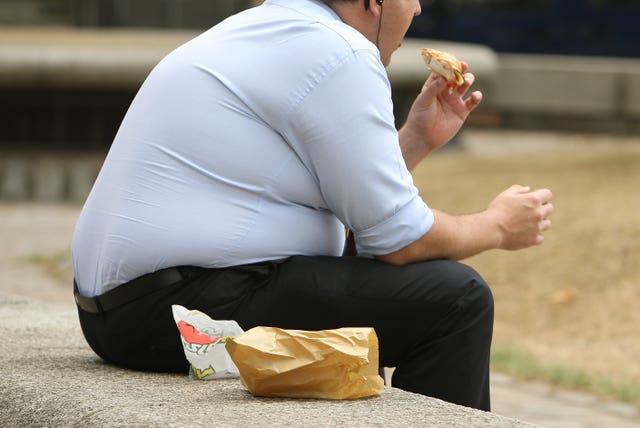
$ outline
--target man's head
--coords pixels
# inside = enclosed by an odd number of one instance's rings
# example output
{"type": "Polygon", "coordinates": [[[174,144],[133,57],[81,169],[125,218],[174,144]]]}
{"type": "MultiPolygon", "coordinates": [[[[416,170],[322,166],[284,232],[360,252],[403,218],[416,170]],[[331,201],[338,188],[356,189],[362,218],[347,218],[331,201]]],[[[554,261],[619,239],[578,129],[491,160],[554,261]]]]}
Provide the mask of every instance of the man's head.
{"type": "Polygon", "coordinates": [[[323,0],[334,9],[344,22],[355,28],[376,45],[380,51],[382,62],[386,67],[389,63],[393,52],[399,48],[413,18],[421,13],[420,0],[323,0]]]}

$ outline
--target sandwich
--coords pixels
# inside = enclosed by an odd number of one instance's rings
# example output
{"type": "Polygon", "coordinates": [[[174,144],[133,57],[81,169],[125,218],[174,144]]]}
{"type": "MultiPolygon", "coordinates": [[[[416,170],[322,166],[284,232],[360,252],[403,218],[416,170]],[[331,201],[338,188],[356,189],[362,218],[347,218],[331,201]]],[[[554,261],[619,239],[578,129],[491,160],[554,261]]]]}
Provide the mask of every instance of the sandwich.
{"type": "Polygon", "coordinates": [[[443,77],[448,83],[452,87],[464,85],[465,81],[461,63],[456,57],[449,53],[427,48],[423,48],[421,52],[423,58],[428,68],[433,72],[443,77]]]}

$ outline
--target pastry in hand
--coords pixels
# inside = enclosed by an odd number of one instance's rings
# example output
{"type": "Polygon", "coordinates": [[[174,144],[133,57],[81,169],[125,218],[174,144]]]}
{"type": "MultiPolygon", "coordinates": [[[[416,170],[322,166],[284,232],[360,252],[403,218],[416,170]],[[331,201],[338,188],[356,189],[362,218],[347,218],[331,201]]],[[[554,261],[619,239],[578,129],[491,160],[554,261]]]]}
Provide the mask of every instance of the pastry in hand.
{"type": "Polygon", "coordinates": [[[421,52],[427,66],[431,71],[443,77],[448,83],[452,87],[463,85],[465,82],[464,76],[462,70],[462,64],[456,57],[449,53],[427,48],[423,48],[421,52]]]}

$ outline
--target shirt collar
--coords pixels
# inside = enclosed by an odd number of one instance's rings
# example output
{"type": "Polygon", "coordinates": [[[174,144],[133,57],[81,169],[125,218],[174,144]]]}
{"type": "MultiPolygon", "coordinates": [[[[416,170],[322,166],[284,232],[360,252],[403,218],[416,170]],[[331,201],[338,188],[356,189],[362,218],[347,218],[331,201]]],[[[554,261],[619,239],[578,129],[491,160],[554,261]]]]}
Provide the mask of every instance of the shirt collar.
{"type": "Polygon", "coordinates": [[[288,8],[296,11],[300,13],[318,20],[318,21],[335,20],[341,20],[341,19],[334,10],[321,0],[265,0],[263,4],[272,4],[288,8]]]}

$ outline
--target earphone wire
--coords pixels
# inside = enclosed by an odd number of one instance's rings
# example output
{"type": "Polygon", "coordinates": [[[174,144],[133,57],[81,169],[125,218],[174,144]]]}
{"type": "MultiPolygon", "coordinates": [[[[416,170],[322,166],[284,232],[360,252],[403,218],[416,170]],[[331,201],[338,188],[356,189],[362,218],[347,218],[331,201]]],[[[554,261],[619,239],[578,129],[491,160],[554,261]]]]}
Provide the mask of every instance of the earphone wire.
{"type": "Polygon", "coordinates": [[[380,36],[381,26],[382,18],[383,6],[383,2],[381,1],[377,1],[380,7],[379,23],[378,26],[376,38],[376,45],[380,51],[380,46],[379,42],[380,36]]]}

